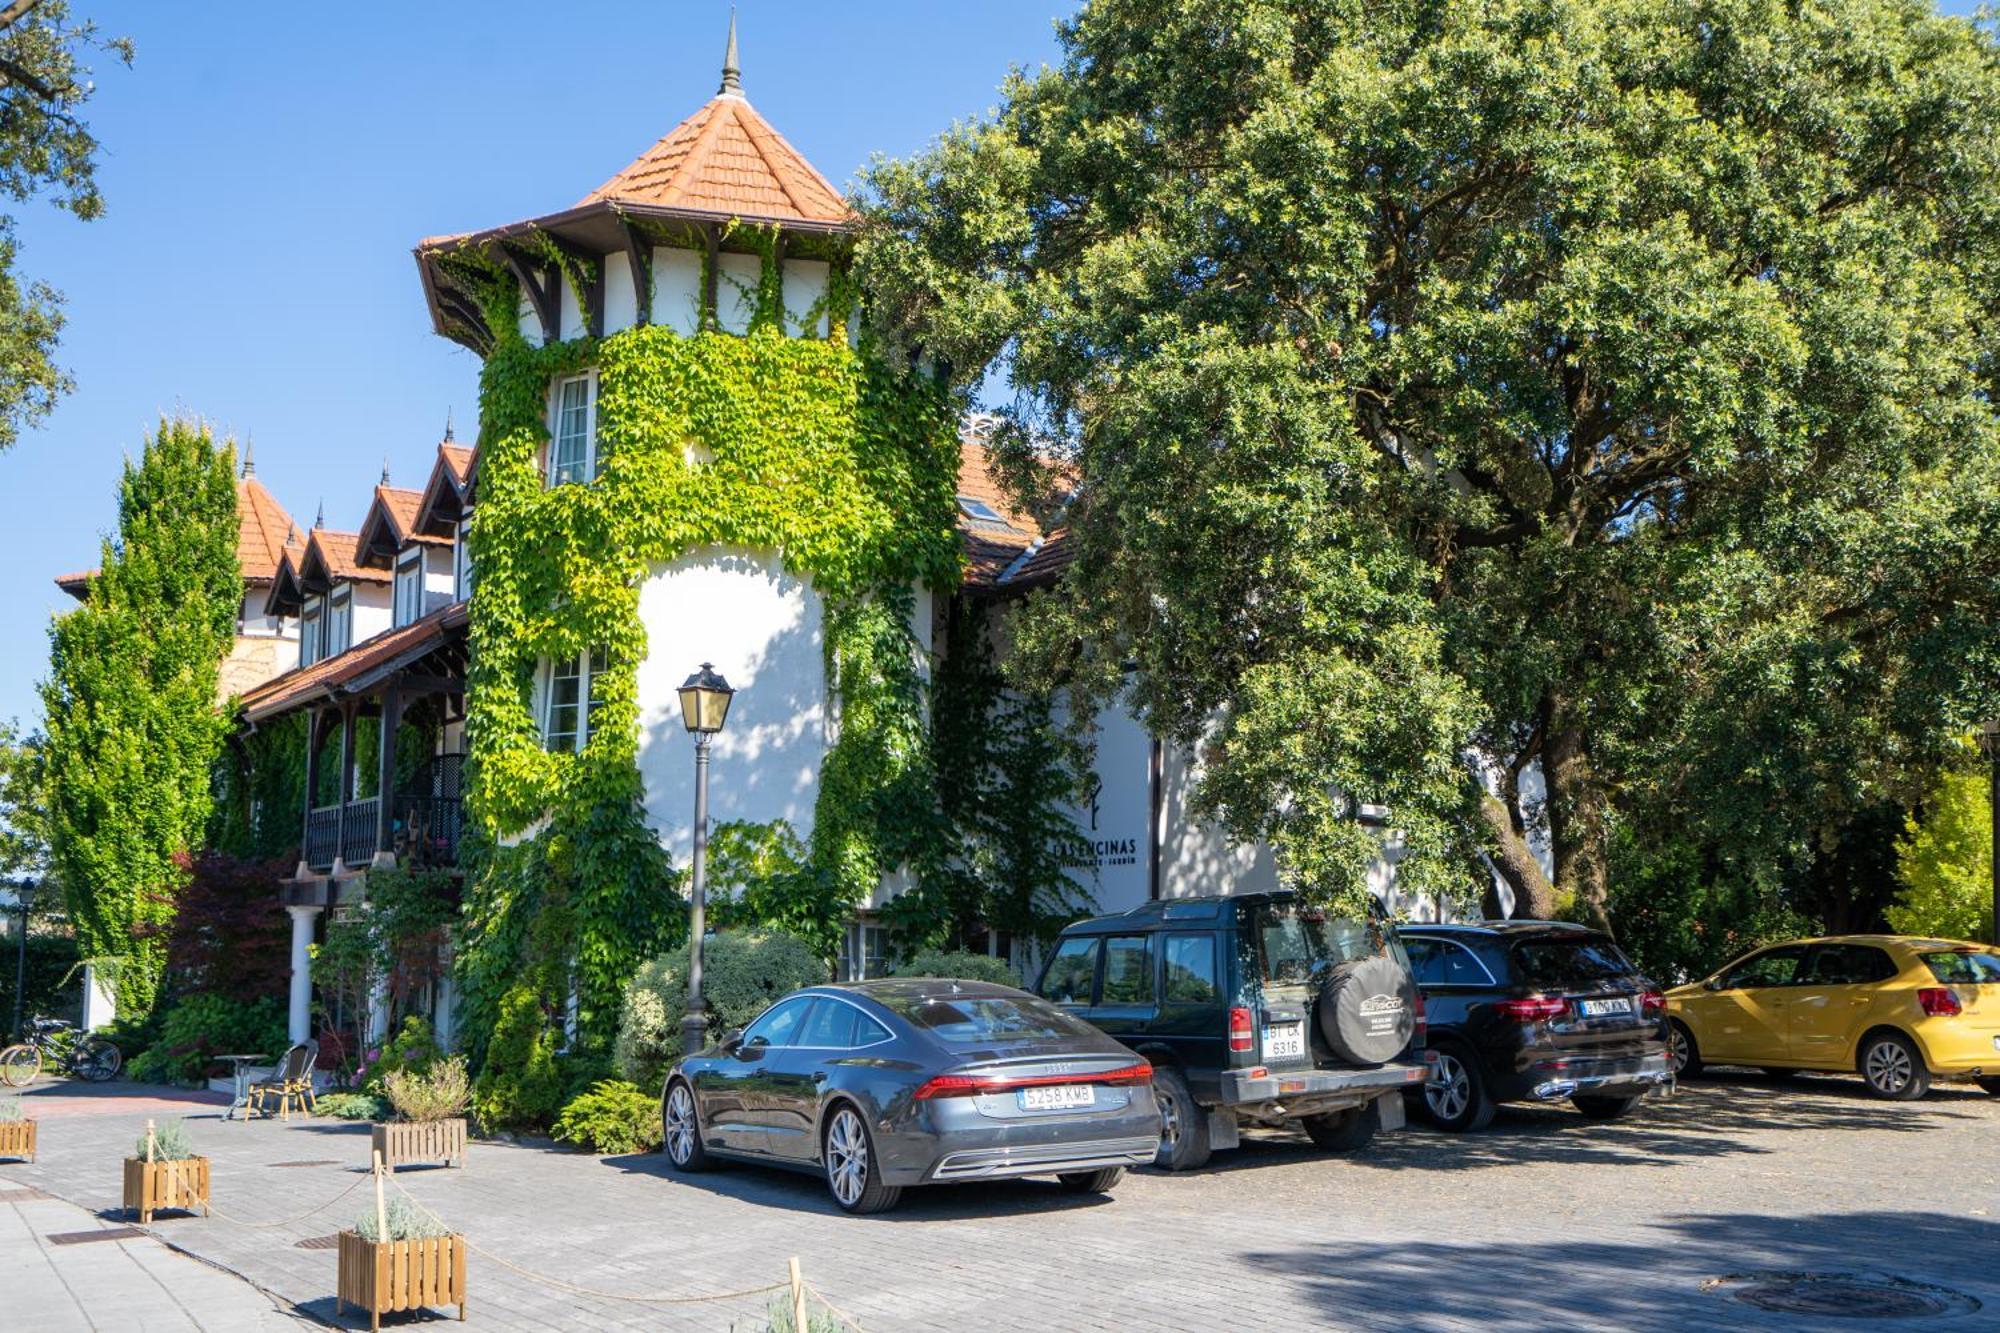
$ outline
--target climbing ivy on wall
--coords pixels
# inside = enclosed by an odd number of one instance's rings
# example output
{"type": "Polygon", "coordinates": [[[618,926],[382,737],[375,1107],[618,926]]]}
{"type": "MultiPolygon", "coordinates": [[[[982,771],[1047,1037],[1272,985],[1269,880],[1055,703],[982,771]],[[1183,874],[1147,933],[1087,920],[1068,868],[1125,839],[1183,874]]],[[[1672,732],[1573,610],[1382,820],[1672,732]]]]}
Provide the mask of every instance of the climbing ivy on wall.
{"type": "Polygon", "coordinates": [[[830,310],[834,338],[786,338],[761,319],[748,337],[640,326],[606,337],[532,346],[517,333],[515,289],[499,273],[460,272],[481,295],[497,342],[482,371],[479,503],[470,541],[477,576],[470,627],[467,905],[458,965],[471,1040],[490,1027],[504,992],[525,978],[551,1007],[574,986],[579,1037],[588,1049],[606,1044],[615,1029],[620,989],[639,962],[671,944],[685,927],[679,876],[641,814],[635,667],[647,652],[638,589],[653,568],[709,545],[778,551],[789,571],[809,578],[823,601],[827,676],[839,729],[825,762],[805,871],[786,875],[790,908],[833,923],[914,851],[923,800],[904,799],[930,782],[923,684],[906,621],[913,584],[955,584],[960,553],[952,524],[957,456],[953,402],[929,376],[897,372],[845,340],[845,310],[830,310]],[[545,750],[533,711],[538,663],[605,647],[610,667],[595,679],[589,741],[575,755],[545,750]],[[597,479],[586,485],[544,486],[542,465],[551,382],[595,367],[597,479]]]}

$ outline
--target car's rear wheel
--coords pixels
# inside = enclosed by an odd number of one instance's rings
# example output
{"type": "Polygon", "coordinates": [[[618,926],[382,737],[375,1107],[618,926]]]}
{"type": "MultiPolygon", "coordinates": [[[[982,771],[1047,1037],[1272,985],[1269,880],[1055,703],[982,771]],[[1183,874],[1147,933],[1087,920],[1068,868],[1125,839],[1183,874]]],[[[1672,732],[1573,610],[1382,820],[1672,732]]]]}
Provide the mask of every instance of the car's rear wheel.
{"type": "Polygon", "coordinates": [[[1427,1116],[1438,1128],[1454,1133],[1475,1131],[1490,1124],[1497,1109],[1487,1088],[1476,1058],[1468,1048],[1450,1043],[1437,1046],[1437,1061],[1433,1079],[1423,1086],[1424,1108],[1427,1116]]]}
{"type": "Polygon", "coordinates": [[[1929,1090],[1930,1076],[1915,1045],[1908,1037],[1896,1032],[1877,1032],[1864,1039],[1857,1067],[1871,1092],[1878,1097],[1889,1100],[1910,1101],[1922,1098],[1929,1090]]]}
{"type": "Polygon", "coordinates": [[[1690,1029],[1677,1018],[1669,1021],[1668,1048],[1669,1063],[1677,1079],[1693,1078],[1699,1075],[1704,1067],[1697,1043],[1690,1029]]]}
{"type": "Polygon", "coordinates": [[[884,1186],[868,1126],[853,1105],[840,1104],[828,1119],[823,1138],[823,1161],[829,1189],[839,1207],[852,1214],[869,1214],[883,1212],[895,1206],[901,1196],[901,1188],[884,1186]]]}
{"type": "Polygon", "coordinates": [[[1183,1076],[1174,1069],[1155,1069],[1153,1081],[1154,1094],[1161,1120],[1161,1135],[1154,1165],[1172,1171],[1197,1170],[1209,1160],[1212,1150],[1206,1111],[1195,1101],[1183,1076]]]}
{"type": "Polygon", "coordinates": [[[2000,1098],[2000,1077],[1984,1077],[1977,1080],[1977,1084],[1988,1094],[2000,1098]]]}
{"type": "Polygon", "coordinates": [[[1108,1194],[1123,1176],[1123,1168],[1112,1167],[1089,1172],[1060,1173],[1057,1178],[1063,1192],[1075,1194],[1108,1194]]]}
{"type": "Polygon", "coordinates": [[[690,1173],[706,1170],[714,1164],[714,1160],[704,1147],[691,1089],[684,1080],[676,1079],[668,1089],[662,1114],[663,1144],[670,1162],[676,1170],[690,1173]]]}
{"type": "Polygon", "coordinates": [[[1610,1095],[1581,1095],[1572,1098],[1572,1104],[1586,1117],[1597,1120],[1613,1120],[1626,1115],[1638,1105],[1641,1098],[1635,1095],[1618,1096],[1610,1095]]]}
{"type": "Polygon", "coordinates": [[[1365,1147],[1374,1138],[1379,1121],[1371,1103],[1356,1107],[1302,1118],[1301,1124],[1313,1144],[1324,1151],[1349,1152],[1365,1147]]]}

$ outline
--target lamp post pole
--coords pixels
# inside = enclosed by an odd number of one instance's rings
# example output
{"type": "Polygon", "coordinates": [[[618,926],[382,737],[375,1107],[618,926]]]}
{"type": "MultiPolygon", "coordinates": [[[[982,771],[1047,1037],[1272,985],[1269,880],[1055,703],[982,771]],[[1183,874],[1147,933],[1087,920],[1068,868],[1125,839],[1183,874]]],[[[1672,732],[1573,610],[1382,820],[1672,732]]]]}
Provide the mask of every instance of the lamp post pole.
{"type": "Polygon", "coordinates": [[[12,1032],[18,1037],[23,1035],[25,988],[26,943],[32,891],[24,881],[17,881],[14,889],[19,912],[17,948],[17,969],[12,1032]]]}
{"type": "Polygon", "coordinates": [[[1990,942],[2000,946],[2000,719],[1985,722],[1982,732],[1983,749],[1989,762],[1989,800],[1991,812],[1991,876],[1990,881],[1993,915],[1993,923],[1989,935],[1990,942]]]}
{"type": "Polygon", "coordinates": [[[682,1052],[685,1057],[705,1048],[707,1023],[703,993],[703,959],[705,924],[707,815],[707,791],[711,732],[696,732],[694,737],[696,771],[694,821],[692,839],[688,985],[687,1007],[682,1023],[682,1052]]]}
{"type": "Polygon", "coordinates": [[[706,1047],[708,1022],[703,991],[703,963],[706,898],[706,852],[708,833],[707,790],[711,739],[722,729],[734,691],[710,663],[705,663],[682,684],[678,692],[686,728],[695,740],[695,804],[692,842],[687,1003],[681,1026],[682,1056],[689,1057],[706,1047]]]}

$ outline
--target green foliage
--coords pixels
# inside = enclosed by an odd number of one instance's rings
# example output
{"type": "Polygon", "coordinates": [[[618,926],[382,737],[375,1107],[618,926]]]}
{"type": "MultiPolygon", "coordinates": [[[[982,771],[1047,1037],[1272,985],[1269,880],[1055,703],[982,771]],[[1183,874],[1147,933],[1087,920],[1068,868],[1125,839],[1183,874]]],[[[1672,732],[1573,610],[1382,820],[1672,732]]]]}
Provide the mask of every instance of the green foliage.
{"type": "Polygon", "coordinates": [[[219,664],[231,643],[241,594],[233,446],[217,444],[206,426],[189,419],[163,420],[137,463],[127,460],[120,486],[118,538],[105,544],[101,572],[90,581],[87,603],[52,624],[50,675],[40,688],[47,722],[46,779],[51,856],[85,957],[119,956],[117,998],[121,1011],[141,1015],[155,1004],[164,957],[163,930],[171,923],[184,874],[174,859],[199,844],[211,809],[211,772],[228,726],[216,703],[219,664]]]}
{"type": "Polygon", "coordinates": [[[464,1116],[470,1098],[470,1084],[464,1056],[452,1056],[434,1061],[425,1069],[402,1068],[391,1071],[382,1080],[383,1089],[399,1120],[421,1123],[432,1123],[464,1116]]]}
{"type": "MultiPolygon", "coordinates": [[[[129,65],[133,54],[130,40],[102,38],[94,23],[72,21],[67,0],[43,0],[0,21],[0,185],[0,196],[22,202],[48,192],[56,205],[87,221],[101,215],[103,204],[94,175],[99,145],[79,113],[94,90],[86,60],[96,50],[129,65]]],[[[24,284],[15,274],[14,217],[0,212],[0,451],[12,446],[22,428],[38,423],[73,385],[52,359],[64,320],[59,293],[41,281],[24,284]]]]}
{"type": "Polygon", "coordinates": [[[1731,860],[1703,841],[1640,840],[1622,828],[1613,839],[1610,907],[1620,945],[1647,976],[1666,986],[1708,976],[1728,961],[1764,943],[1816,933],[1815,923],[1789,904],[1782,878],[1753,861],[1731,860]]]}
{"type": "Polygon", "coordinates": [[[892,967],[892,975],[902,977],[942,978],[983,981],[1019,987],[1023,980],[1006,960],[993,956],[963,951],[925,950],[892,967]]]}
{"type": "MultiPolygon", "coordinates": [[[[830,955],[842,913],[915,852],[928,805],[903,799],[923,791],[928,768],[918,651],[902,621],[913,582],[954,582],[960,558],[952,524],[956,453],[951,400],[928,376],[898,374],[848,346],[843,324],[830,339],[708,333],[685,338],[660,325],[535,348],[517,335],[509,283],[469,271],[462,279],[485,296],[501,339],[482,369],[481,494],[471,553],[480,572],[471,629],[475,651],[468,681],[467,924],[458,964],[470,1040],[491,1028],[500,999],[524,973],[549,993],[576,992],[579,1044],[602,1051],[617,1028],[620,991],[635,969],[685,930],[681,878],[641,815],[635,670],[646,651],[636,595],[649,570],[711,545],[782,552],[788,570],[810,579],[825,602],[827,676],[840,708],[842,730],[824,766],[812,847],[742,895],[769,918],[805,931],[830,955]],[[539,464],[551,380],[595,366],[598,478],[586,485],[544,486],[539,464]],[[545,750],[531,706],[538,663],[607,648],[588,744],[575,755],[545,750]]],[[[774,311],[776,286],[760,284],[759,310],[774,311]]]]}
{"type": "MultiPolygon", "coordinates": [[[[745,1026],[778,998],[800,987],[826,983],[830,972],[822,955],[807,940],[779,931],[765,933],[718,932],[706,940],[703,952],[703,995],[711,1034],[745,1026]]],[[[626,1079],[645,1088],[657,1085],[666,1067],[681,1055],[680,1024],[686,1012],[688,951],[685,946],[642,966],[625,989],[622,1020],[615,1047],[616,1067],[626,1079]]]]}
{"type": "Polygon", "coordinates": [[[171,1004],[151,1045],[125,1065],[129,1078],[145,1082],[188,1084],[228,1072],[215,1058],[218,1054],[265,1053],[275,1057],[288,1046],[285,1015],[276,1002],[267,998],[244,1004],[213,992],[182,996],[171,1004]]]}
{"type": "MultiPolygon", "coordinates": [[[[388,1198],[384,1204],[382,1222],[387,1224],[386,1240],[397,1241],[438,1238],[452,1234],[449,1228],[426,1208],[399,1195],[388,1198]]],[[[354,1229],[365,1241],[380,1244],[385,1238],[375,1213],[371,1208],[355,1220],[354,1229]]]]}
{"type": "Polygon", "coordinates": [[[487,1131],[512,1130],[537,1131],[546,1128],[561,1106],[562,1081],[556,1062],[554,1032],[538,995],[527,986],[518,986],[503,997],[481,1071],[472,1089],[472,1107],[479,1124],[487,1131]]]}
{"type": "Polygon", "coordinates": [[[1899,902],[1887,909],[1888,922],[1897,933],[1979,941],[1993,940],[1992,813],[1989,775],[1975,768],[1957,767],[1941,771],[1897,844],[1897,878],[1903,891],[1899,902]]]}
{"type": "Polygon", "coordinates": [[[327,925],[324,941],[310,945],[310,977],[318,994],[325,1042],[330,1035],[345,1047],[340,1063],[346,1068],[358,1063],[365,1053],[370,998],[377,971],[377,956],[371,926],[364,913],[352,912],[337,916],[327,925]],[[346,1015],[348,1027],[336,1033],[332,1026],[335,1013],[346,1015]]]}
{"type": "Polygon", "coordinates": [[[554,1125],[553,1135],[557,1139],[600,1154],[619,1155],[653,1151],[663,1142],[658,1098],[625,1081],[607,1080],[596,1083],[590,1091],[568,1102],[554,1125]]]}
{"type": "Polygon", "coordinates": [[[1452,894],[1484,874],[1478,844],[1521,846],[1545,823],[1557,889],[1602,916],[1613,827],[1662,824],[1808,880],[1863,812],[1912,800],[1952,731],[2000,703],[2000,456],[1991,406],[2000,261],[2000,66],[1992,30],[1904,0],[1787,7],[1751,0],[1692,5],[1499,0],[1474,6],[1233,4],[1224,20],[1211,0],[1094,0],[1061,26],[1061,66],[1009,79],[994,117],[954,129],[920,157],[874,168],[872,223],[856,262],[886,336],[947,364],[968,389],[997,371],[1016,395],[1008,475],[1036,503],[1061,499],[1076,555],[1061,596],[1042,599],[1021,627],[1027,679],[1068,668],[1085,694],[1130,694],[1156,732],[1201,748],[1200,801],[1240,836],[1269,838],[1286,877],[1315,892],[1359,895],[1376,840],[1353,822],[1356,801],[1387,804],[1410,849],[1398,867],[1406,888],[1452,894]],[[1513,811],[1482,823],[1466,754],[1489,760],[1513,811]],[[1546,778],[1547,801],[1519,799],[1531,768],[1546,778]]]}
{"type": "MultiPolygon", "coordinates": [[[[30,931],[25,948],[25,997],[21,1008],[24,1023],[38,1014],[76,1020],[80,994],[78,954],[74,939],[37,923],[30,931]]],[[[14,939],[10,936],[0,942],[0,1025],[12,1025],[19,958],[14,939]]],[[[18,924],[18,914],[8,913],[16,919],[11,924],[18,924]]]]}
{"type": "Polygon", "coordinates": [[[208,848],[245,859],[297,861],[301,831],[299,813],[305,804],[306,718],[304,711],[260,724],[255,730],[236,729],[217,763],[214,778],[215,797],[206,840],[208,848]]]}
{"type": "Polygon", "coordinates": [[[39,879],[46,873],[48,857],[44,751],[46,742],[38,735],[22,736],[17,722],[0,723],[0,877],[11,879],[26,877],[39,879]]]}
{"type": "Polygon", "coordinates": [[[194,1150],[184,1119],[175,1119],[156,1124],[150,1132],[142,1132],[137,1139],[134,1156],[142,1159],[149,1158],[155,1161],[182,1161],[191,1159],[198,1155],[194,1150]]]}
{"type": "Polygon", "coordinates": [[[0,1123],[20,1122],[24,1117],[21,1100],[17,1094],[0,1095],[0,1123]]]}
{"type": "Polygon", "coordinates": [[[382,1121],[388,1118],[390,1107],[384,1099],[371,1094],[355,1092],[327,1092],[316,1097],[315,1106],[318,1114],[339,1119],[362,1121],[382,1121]]]}
{"type": "Polygon", "coordinates": [[[392,1075],[405,1074],[421,1075],[427,1071],[444,1055],[428,1020],[418,1015],[408,1015],[388,1042],[382,1046],[378,1054],[365,1053],[358,1084],[364,1091],[387,1095],[387,1081],[392,1075]]]}
{"type": "Polygon", "coordinates": [[[809,1310],[805,1329],[799,1329],[794,1303],[788,1295],[780,1295],[770,1300],[765,1333],[843,1333],[845,1323],[828,1310],[809,1310]]]}
{"type": "Polygon", "coordinates": [[[447,942],[449,928],[458,916],[451,875],[441,870],[397,869],[371,870],[367,883],[368,905],[363,917],[371,945],[370,973],[385,978],[392,1012],[398,1011],[441,976],[440,951],[447,942]]]}

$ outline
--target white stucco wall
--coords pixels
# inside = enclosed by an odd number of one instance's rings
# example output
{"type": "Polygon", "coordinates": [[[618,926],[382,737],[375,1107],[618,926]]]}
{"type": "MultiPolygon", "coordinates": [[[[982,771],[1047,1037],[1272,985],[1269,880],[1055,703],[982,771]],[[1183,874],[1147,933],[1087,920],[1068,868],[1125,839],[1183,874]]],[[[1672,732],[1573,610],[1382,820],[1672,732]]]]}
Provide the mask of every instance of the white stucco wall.
{"type": "Polygon", "coordinates": [[[784,308],[786,313],[786,333],[796,336],[822,337],[826,335],[826,318],[823,313],[807,325],[807,315],[824,296],[827,288],[830,265],[824,261],[795,259],[786,259],[782,267],[784,308]]]}
{"type": "Polygon", "coordinates": [[[1078,884],[1092,897],[1095,913],[1123,912],[1148,900],[1150,893],[1150,738],[1143,727],[1121,707],[1115,705],[1102,710],[1096,719],[1094,763],[1083,800],[1069,810],[1081,840],[1064,855],[1064,862],[1078,884]]]}
{"type": "Polygon", "coordinates": [[[454,547],[449,545],[425,545],[424,549],[424,608],[426,612],[448,605],[455,599],[454,547]]]}
{"type": "Polygon", "coordinates": [[[691,250],[675,247],[655,247],[653,262],[653,322],[684,336],[693,334],[698,328],[702,292],[700,255],[691,250]]]}
{"type": "Polygon", "coordinates": [[[608,254],[604,260],[604,333],[608,335],[633,326],[637,320],[637,302],[630,274],[630,262],[626,254],[621,251],[608,254]]]}
{"type": "Polygon", "coordinates": [[[349,585],[352,589],[350,646],[391,628],[393,619],[392,598],[392,586],[387,583],[354,583],[349,585]]]}
{"type": "Polygon", "coordinates": [[[786,820],[802,840],[810,837],[820,767],[829,742],[823,658],[823,604],[808,580],[786,571],[774,553],[712,549],[692,553],[653,571],[640,588],[639,608],[648,646],[636,677],[640,729],[638,759],[647,818],[679,865],[688,861],[694,792],[693,740],[682,724],[677,688],[703,661],[711,662],[736,690],[725,729],[712,742],[709,796],[712,822],[786,820]]]}
{"type": "Polygon", "coordinates": [[[762,275],[762,256],[725,252],[718,255],[718,278],[716,296],[718,325],[723,331],[738,334],[747,333],[756,308],[757,288],[762,275]]]}

